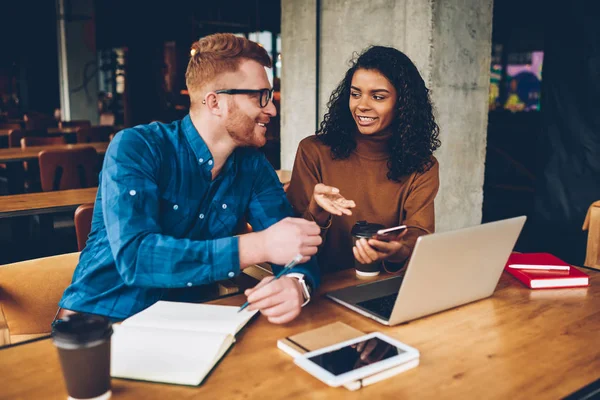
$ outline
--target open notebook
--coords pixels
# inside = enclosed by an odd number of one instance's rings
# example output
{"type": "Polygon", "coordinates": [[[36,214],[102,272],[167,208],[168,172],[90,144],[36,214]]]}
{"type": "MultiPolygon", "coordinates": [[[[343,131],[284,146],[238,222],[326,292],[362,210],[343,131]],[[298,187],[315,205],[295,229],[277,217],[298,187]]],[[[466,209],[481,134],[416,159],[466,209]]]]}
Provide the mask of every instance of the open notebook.
{"type": "Polygon", "coordinates": [[[239,307],[159,301],[150,307],[114,326],[111,348],[111,377],[187,385],[199,385],[220,360],[234,342],[236,333],[247,324],[257,311],[245,311],[237,313],[239,307]]]}

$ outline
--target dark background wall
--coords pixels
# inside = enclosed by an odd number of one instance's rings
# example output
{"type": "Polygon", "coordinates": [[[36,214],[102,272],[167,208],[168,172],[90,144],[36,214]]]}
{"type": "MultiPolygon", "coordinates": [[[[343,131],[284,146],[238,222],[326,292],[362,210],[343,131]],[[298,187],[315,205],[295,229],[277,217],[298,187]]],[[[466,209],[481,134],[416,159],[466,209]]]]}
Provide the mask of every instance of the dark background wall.
{"type": "Polygon", "coordinates": [[[0,26],[0,36],[2,43],[0,61],[0,72],[6,80],[11,80],[17,87],[18,93],[24,108],[47,113],[51,113],[60,105],[58,80],[59,76],[58,69],[55,9],[54,1],[43,1],[21,0],[19,1],[7,1],[2,3],[2,16],[0,26]]]}

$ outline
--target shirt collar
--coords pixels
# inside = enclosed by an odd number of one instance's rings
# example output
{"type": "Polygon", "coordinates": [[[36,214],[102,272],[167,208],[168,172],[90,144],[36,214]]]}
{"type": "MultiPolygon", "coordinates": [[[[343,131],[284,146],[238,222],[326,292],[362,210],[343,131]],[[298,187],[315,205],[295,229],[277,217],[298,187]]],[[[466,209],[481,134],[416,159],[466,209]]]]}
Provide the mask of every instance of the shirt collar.
{"type": "Polygon", "coordinates": [[[183,132],[195,155],[200,165],[203,165],[213,158],[208,147],[193,124],[188,113],[183,119],[181,125],[183,132]]]}
{"type": "MultiPolygon", "coordinates": [[[[181,125],[182,130],[196,157],[196,159],[201,166],[207,164],[208,170],[212,170],[213,161],[213,157],[208,147],[192,122],[189,114],[183,118],[181,125]]],[[[227,160],[222,171],[230,174],[237,172],[236,163],[236,156],[237,150],[236,148],[227,160]]]]}

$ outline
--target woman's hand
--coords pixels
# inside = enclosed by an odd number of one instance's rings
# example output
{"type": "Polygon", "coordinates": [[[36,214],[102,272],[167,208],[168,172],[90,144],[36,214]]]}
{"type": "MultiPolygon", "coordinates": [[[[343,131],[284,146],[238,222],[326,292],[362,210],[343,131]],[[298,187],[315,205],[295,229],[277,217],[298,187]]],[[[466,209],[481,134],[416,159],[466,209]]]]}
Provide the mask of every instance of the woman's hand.
{"type": "Polygon", "coordinates": [[[330,214],[341,216],[342,215],[352,215],[352,211],[350,209],[356,206],[354,201],[346,199],[339,193],[339,189],[319,183],[314,186],[313,193],[309,207],[310,212],[320,226],[324,226],[330,214]]]}
{"type": "Polygon", "coordinates": [[[353,248],[353,252],[356,260],[363,264],[369,264],[379,260],[383,260],[392,259],[404,249],[404,244],[400,240],[406,233],[406,229],[392,241],[384,241],[373,239],[365,239],[363,238],[356,241],[356,244],[353,248]]]}

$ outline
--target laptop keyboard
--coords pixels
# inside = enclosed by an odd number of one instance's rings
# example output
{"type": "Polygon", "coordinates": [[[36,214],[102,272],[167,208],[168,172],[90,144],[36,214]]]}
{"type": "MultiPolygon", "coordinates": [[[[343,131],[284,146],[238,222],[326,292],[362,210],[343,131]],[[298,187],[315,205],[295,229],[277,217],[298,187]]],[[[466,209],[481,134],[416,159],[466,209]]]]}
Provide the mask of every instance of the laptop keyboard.
{"type": "Polygon", "coordinates": [[[398,294],[397,292],[389,295],[357,303],[357,305],[382,317],[388,320],[391,316],[398,294]]]}

